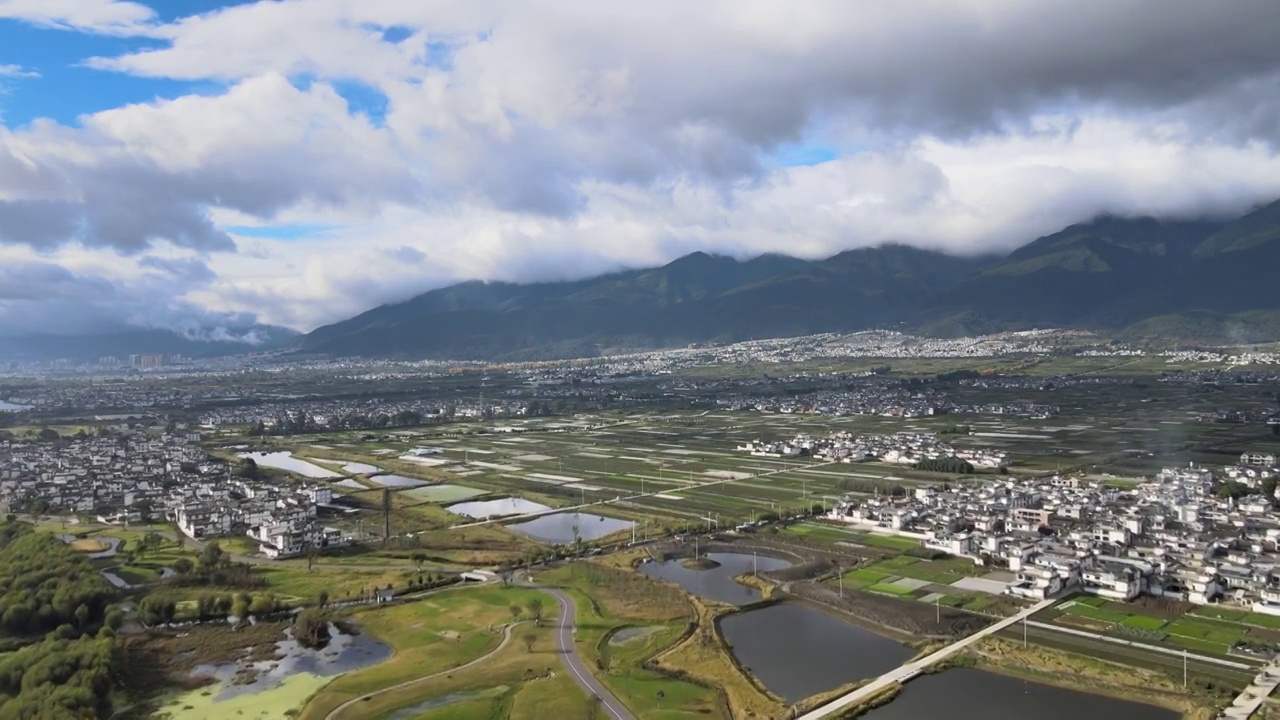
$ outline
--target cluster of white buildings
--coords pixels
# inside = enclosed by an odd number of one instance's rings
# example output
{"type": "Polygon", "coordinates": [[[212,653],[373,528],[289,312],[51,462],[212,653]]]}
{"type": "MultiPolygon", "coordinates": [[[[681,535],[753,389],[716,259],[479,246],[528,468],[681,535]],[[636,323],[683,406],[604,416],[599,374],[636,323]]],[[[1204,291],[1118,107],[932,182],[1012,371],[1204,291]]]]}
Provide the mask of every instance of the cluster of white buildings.
{"type": "Polygon", "coordinates": [[[336,513],[346,512],[343,508],[334,505],[332,490],[326,486],[288,487],[273,482],[231,477],[221,482],[202,482],[182,487],[169,498],[166,504],[167,514],[174,519],[180,531],[195,539],[227,535],[241,531],[258,542],[260,553],[271,558],[297,557],[312,549],[321,550],[348,544],[354,539],[336,528],[323,525],[319,518],[321,510],[336,513]]]}
{"type": "Polygon", "coordinates": [[[902,465],[914,465],[925,460],[943,460],[953,458],[966,461],[976,468],[997,469],[1007,465],[1008,459],[1006,452],[987,448],[955,447],[931,433],[898,433],[890,435],[860,434],[837,432],[821,438],[800,434],[789,440],[767,442],[756,440],[738,446],[737,450],[764,457],[790,457],[809,454],[816,459],[851,463],[876,461],[902,465]]]}
{"type": "Polygon", "coordinates": [[[1112,488],[1100,482],[1071,477],[1007,479],[945,490],[919,488],[908,498],[847,498],[828,513],[829,519],[919,539],[925,547],[1014,573],[1006,592],[1031,599],[1042,599],[1070,589],[1125,602],[1145,594],[1198,603],[1227,601],[1280,616],[1280,520],[1272,510],[1276,497],[1253,494],[1234,498],[1218,491],[1224,480],[1206,468],[1167,469],[1130,489],[1112,488]]]}
{"type": "Polygon", "coordinates": [[[0,506],[15,512],[78,514],[113,524],[130,524],[172,519],[182,533],[196,539],[242,532],[258,541],[261,551],[270,558],[300,555],[310,547],[323,548],[348,542],[341,532],[319,522],[319,514],[347,512],[334,504],[331,488],[300,486],[294,482],[234,477],[228,464],[210,456],[198,445],[200,434],[186,430],[167,433],[153,434],[142,432],[76,438],[55,442],[13,442],[0,445],[0,506]]]}

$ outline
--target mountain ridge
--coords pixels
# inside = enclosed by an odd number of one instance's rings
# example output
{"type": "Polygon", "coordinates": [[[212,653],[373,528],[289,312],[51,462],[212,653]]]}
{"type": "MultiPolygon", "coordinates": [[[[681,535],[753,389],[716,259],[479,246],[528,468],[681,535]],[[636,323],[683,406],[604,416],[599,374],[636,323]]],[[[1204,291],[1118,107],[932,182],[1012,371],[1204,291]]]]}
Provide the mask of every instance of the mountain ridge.
{"type": "Polygon", "coordinates": [[[297,346],[309,352],[390,357],[533,359],[595,355],[608,350],[641,349],[887,327],[902,328],[940,336],[1052,326],[1117,331],[1168,332],[1182,322],[1204,335],[1213,325],[1249,327],[1255,333],[1279,326],[1257,314],[1280,310],[1280,301],[1269,293],[1268,269],[1280,261],[1280,204],[1279,200],[1230,221],[1180,220],[1103,216],[1036,239],[1003,256],[962,257],[896,244],[850,250],[812,262],[781,255],[764,255],[742,261],[703,252],[691,253],[659,267],[629,270],[567,282],[524,284],[467,282],[426,292],[401,303],[383,305],[300,337],[297,346]]]}

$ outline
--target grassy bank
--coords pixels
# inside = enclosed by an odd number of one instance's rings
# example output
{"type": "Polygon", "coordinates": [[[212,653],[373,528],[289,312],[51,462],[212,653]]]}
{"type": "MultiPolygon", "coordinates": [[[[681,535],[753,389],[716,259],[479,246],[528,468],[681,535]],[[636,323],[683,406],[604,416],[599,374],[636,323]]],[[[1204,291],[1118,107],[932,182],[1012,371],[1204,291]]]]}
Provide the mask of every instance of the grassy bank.
{"type": "Polygon", "coordinates": [[[1165,707],[1182,713],[1184,720],[1208,720],[1215,716],[1214,698],[1184,688],[1165,674],[1037,646],[1023,647],[1017,643],[989,637],[978,644],[975,651],[978,668],[1069,689],[1165,707]]]}

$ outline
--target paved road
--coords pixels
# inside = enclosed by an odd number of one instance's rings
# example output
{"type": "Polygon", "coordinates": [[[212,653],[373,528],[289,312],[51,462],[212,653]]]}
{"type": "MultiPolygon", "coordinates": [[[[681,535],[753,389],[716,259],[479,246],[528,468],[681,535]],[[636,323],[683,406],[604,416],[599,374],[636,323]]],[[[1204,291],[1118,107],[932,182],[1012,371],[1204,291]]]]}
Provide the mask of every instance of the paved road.
{"type": "Polygon", "coordinates": [[[1011,617],[1007,618],[962,639],[919,660],[905,664],[846,694],[800,717],[799,720],[818,720],[829,717],[874,695],[894,684],[907,681],[921,673],[926,668],[956,653],[981,639],[1000,631],[1052,605],[1057,599],[1048,599],[1038,603],[1011,617]]]}
{"type": "Polygon", "coordinates": [[[548,588],[538,588],[554,597],[559,602],[560,610],[556,634],[557,647],[561,654],[561,660],[580,687],[589,694],[599,698],[605,711],[615,720],[637,720],[617,698],[594,677],[584,664],[577,651],[574,639],[576,608],[573,598],[560,591],[548,588]]]}
{"type": "Polygon", "coordinates": [[[339,706],[326,715],[326,720],[336,720],[347,710],[383,694],[430,680],[440,676],[457,672],[482,662],[504,649],[511,640],[513,630],[519,622],[505,626],[503,640],[495,649],[462,665],[450,668],[382,689],[352,699],[339,706]]]}

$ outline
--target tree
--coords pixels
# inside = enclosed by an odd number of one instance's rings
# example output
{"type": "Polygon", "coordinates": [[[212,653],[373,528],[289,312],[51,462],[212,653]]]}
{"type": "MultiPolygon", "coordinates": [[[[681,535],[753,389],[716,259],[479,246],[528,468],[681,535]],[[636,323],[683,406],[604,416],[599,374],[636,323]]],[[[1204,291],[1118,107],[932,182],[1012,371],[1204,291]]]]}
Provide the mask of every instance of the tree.
{"type": "Polygon", "coordinates": [[[208,543],[203,549],[200,558],[201,567],[205,570],[213,570],[218,568],[222,565],[224,557],[224,552],[217,541],[208,543]]]}
{"type": "Polygon", "coordinates": [[[211,594],[206,593],[199,596],[197,600],[197,616],[200,621],[204,621],[215,616],[217,609],[217,597],[211,594]]]}
{"type": "Polygon", "coordinates": [[[37,433],[37,438],[42,441],[48,442],[60,440],[61,438],[58,432],[48,427],[44,427],[37,433]]]}
{"type": "Polygon", "coordinates": [[[233,602],[231,607],[230,614],[243,622],[249,616],[251,600],[248,595],[240,594],[233,602]]]}
{"type": "Polygon", "coordinates": [[[589,699],[589,713],[588,717],[592,720],[595,720],[601,716],[603,709],[603,700],[597,695],[593,693],[589,699]]]}
{"type": "Polygon", "coordinates": [[[542,599],[539,597],[533,597],[525,604],[536,625],[540,625],[542,619],[544,607],[542,599]]]}
{"type": "Polygon", "coordinates": [[[527,632],[521,637],[526,647],[527,652],[531,653],[537,640],[537,634],[532,632],[527,632]]]}
{"type": "Polygon", "coordinates": [[[1266,496],[1270,500],[1274,500],[1278,480],[1274,476],[1263,479],[1261,483],[1261,493],[1266,496]]]}
{"type": "Polygon", "coordinates": [[[1250,488],[1242,483],[1231,481],[1227,481],[1220,484],[1215,490],[1215,494],[1218,498],[1225,499],[1238,499],[1249,495],[1251,492],[1250,488]]]}
{"type": "Polygon", "coordinates": [[[176,574],[183,575],[189,573],[193,569],[194,565],[190,559],[184,557],[180,557],[172,563],[172,568],[176,574]]]}
{"type": "Polygon", "coordinates": [[[420,572],[427,559],[427,557],[425,553],[419,551],[411,554],[410,558],[415,565],[416,569],[420,572]]]}
{"type": "Polygon", "coordinates": [[[241,464],[240,471],[240,475],[247,478],[257,478],[259,475],[259,468],[255,460],[251,457],[246,457],[241,464]]]}
{"type": "Polygon", "coordinates": [[[326,607],[329,600],[329,593],[325,590],[321,590],[318,594],[317,598],[317,602],[318,606],[322,609],[326,607]]]}
{"type": "Polygon", "coordinates": [[[327,644],[330,638],[328,618],[324,612],[315,608],[309,608],[300,612],[294,620],[294,637],[302,646],[310,648],[320,648],[327,644]]]}
{"type": "Polygon", "coordinates": [[[320,554],[319,548],[313,543],[308,543],[305,551],[305,555],[307,562],[307,567],[308,573],[311,573],[316,559],[320,554]]]}
{"type": "Polygon", "coordinates": [[[509,606],[509,612],[511,613],[513,620],[519,620],[522,614],[522,609],[518,604],[513,604],[509,606]]]}

